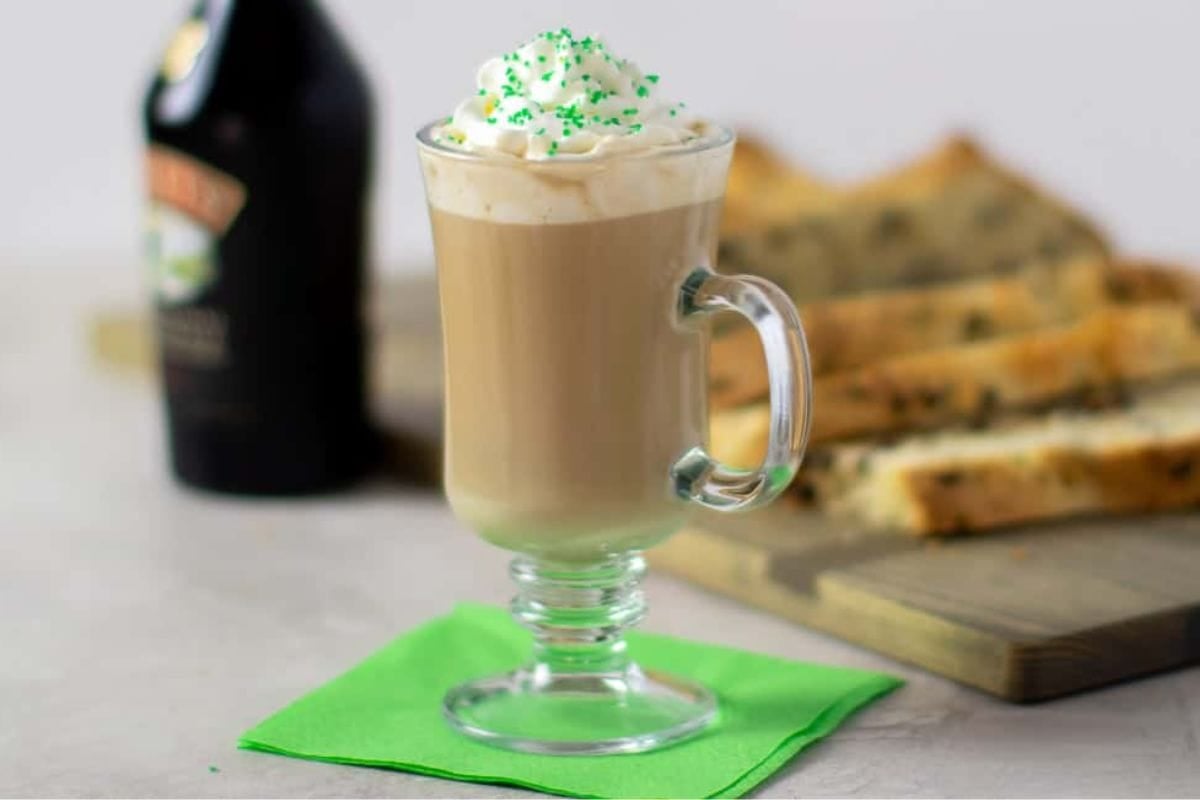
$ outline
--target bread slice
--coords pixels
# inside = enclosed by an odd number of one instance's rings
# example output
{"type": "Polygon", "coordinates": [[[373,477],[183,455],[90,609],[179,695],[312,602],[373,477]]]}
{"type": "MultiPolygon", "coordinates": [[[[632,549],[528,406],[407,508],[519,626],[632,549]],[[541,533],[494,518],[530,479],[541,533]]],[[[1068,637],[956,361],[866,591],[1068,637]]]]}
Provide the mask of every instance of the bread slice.
{"type": "Polygon", "coordinates": [[[1142,397],[1129,409],[1095,413],[1060,412],[988,432],[954,432],[913,436],[895,445],[843,453],[826,486],[832,492],[823,502],[832,513],[873,527],[896,528],[923,535],[941,535],[980,531],[1001,526],[1084,514],[1122,514],[1191,507],[1200,503],[1200,384],[1191,383],[1142,397]]]}
{"type": "MultiPolygon", "coordinates": [[[[810,441],[814,444],[944,426],[958,422],[982,424],[1003,413],[1067,405],[1095,408],[1118,402],[1127,394],[1128,384],[1164,379],[1200,369],[1200,327],[1189,308],[1175,303],[1104,308],[1073,324],[963,346],[896,357],[860,369],[830,374],[813,380],[814,417],[810,441]]],[[[762,452],[769,424],[764,409],[717,412],[713,416],[715,433],[737,429],[738,447],[743,453],[762,452]],[[737,415],[736,429],[722,418],[726,413],[737,415]]]]}
{"type": "Polygon", "coordinates": [[[721,224],[722,235],[735,234],[739,231],[752,230],[781,215],[789,216],[798,205],[811,209],[830,204],[841,190],[791,166],[764,144],[750,137],[739,136],[734,152],[727,181],[721,224]]]}
{"type": "MultiPolygon", "coordinates": [[[[1109,250],[1098,230],[1075,212],[989,158],[969,139],[955,138],[919,162],[863,186],[831,190],[778,166],[779,162],[757,151],[743,172],[753,177],[743,181],[764,197],[758,204],[745,202],[742,188],[735,189],[735,200],[729,204],[732,221],[724,230],[717,262],[722,271],[755,273],[778,283],[798,302],[867,290],[921,285],[988,274],[1007,274],[1034,262],[1059,264],[1078,257],[1104,260],[1109,250]]],[[[736,157],[732,174],[741,181],[736,157]]]]}
{"type": "Polygon", "coordinates": [[[1182,303],[1200,310],[1200,271],[1190,268],[1143,260],[1123,260],[1113,264],[1106,275],[1106,293],[1115,303],[1175,302],[1182,303]]]}
{"type": "Polygon", "coordinates": [[[985,421],[999,412],[1070,404],[1089,406],[1103,405],[1119,398],[1128,384],[1169,377],[1200,369],[1200,330],[1189,308],[1173,304],[1149,304],[1137,306],[1105,308],[1069,325],[937,351],[902,356],[859,369],[825,376],[814,381],[814,420],[812,440],[818,442],[928,428],[965,420],[985,421]]]}
{"type": "MultiPolygon", "coordinates": [[[[920,289],[883,291],[807,304],[800,309],[807,336],[814,375],[860,367],[892,356],[947,347],[967,342],[1025,332],[1078,318],[1107,304],[1107,269],[1105,263],[1085,258],[1056,269],[1027,269],[1016,275],[980,279],[920,289]]],[[[709,366],[711,401],[715,408],[726,408],[766,398],[767,378],[759,341],[754,330],[746,326],[714,338],[709,366]]]]}

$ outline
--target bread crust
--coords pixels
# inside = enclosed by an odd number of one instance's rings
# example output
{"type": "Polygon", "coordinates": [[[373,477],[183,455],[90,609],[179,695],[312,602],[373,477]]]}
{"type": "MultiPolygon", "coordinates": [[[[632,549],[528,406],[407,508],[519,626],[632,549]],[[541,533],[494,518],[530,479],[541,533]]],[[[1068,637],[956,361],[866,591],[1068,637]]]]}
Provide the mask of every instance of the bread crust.
{"type": "Polygon", "coordinates": [[[830,186],[796,171],[757,144],[744,140],[742,158],[735,153],[718,264],[723,271],[759,274],[778,283],[798,302],[866,290],[928,284],[986,274],[1007,274],[1034,263],[1061,264],[1074,257],[1106,258],[1110,251],[1100,231],[1077,212],[986,155],[978,145],[966,137],[954,137],[917,161],[882,177],[856,186],[830,186]]]}
{"type": "MultiPolygon", "coordinates": [[[[896,356],[1034,330],[1075,319],[1107,304],[1106,263],[1083,259],[1059,269],[1031,269],[1016,275],[977,280],[930,288],[886,291],[807,304],[799,309],[807,337],[813,373],[819,375],[851,369],[896,356]]],[[[709,371],[714,408],[729,408],[765,398],[768,383],[757,333],[743,326],[713,339],[709,371]]]]}
{"type": "Polygon", "coordinates": [[[1189,434],[1177,440],[1151,441],[1136,445],[1119,447],[1097,454],[1067,447],[1047,449],[1029,454],[1023,461],[997,461],[989,463],[951,463],[907,471],[900,476],[900,489],[910,510],[906,526],[914,533],[925,535],[949,535],[982,531],[998,527],[1063,517],[1093,514],[1128,514],[1184,508],[1200,504],[1200,434],[1189,434]]]}

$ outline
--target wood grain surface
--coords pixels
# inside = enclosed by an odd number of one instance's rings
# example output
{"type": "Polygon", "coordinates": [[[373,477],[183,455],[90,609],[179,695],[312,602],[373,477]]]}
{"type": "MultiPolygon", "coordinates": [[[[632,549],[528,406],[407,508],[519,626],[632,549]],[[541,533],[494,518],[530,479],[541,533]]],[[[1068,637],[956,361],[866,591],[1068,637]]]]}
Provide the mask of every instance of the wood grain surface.
{"type": "Polygon", "coordinates": [[[733,597],[1015,702],[1045,699],[1200,660],[1200,517],[1195,514],[1080,521],[930,543],[890,532],[864,533],[840,526],[814,513],[778,506],[744,516],[705,516],[650,554],[655,565],[733,597]]]}

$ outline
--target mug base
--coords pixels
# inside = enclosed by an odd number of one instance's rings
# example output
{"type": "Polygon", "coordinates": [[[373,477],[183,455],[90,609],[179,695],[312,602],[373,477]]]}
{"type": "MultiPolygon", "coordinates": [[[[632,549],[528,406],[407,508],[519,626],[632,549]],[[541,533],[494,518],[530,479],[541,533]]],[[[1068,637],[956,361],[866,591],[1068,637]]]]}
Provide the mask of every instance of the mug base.
{"type": "Polygon", "coordinates": [[[497,747],[524,752],[555,755],[595,755],[644,752],[672,744],[699,734],[716,720],[717,706],[714,696],[704,687],[675,677],[643,672],[635,666],[618,673],[547,673],[535,668],[469,682],[452,689],[444,699],[443,714],[453,728],[465,735],[497,747]]]}

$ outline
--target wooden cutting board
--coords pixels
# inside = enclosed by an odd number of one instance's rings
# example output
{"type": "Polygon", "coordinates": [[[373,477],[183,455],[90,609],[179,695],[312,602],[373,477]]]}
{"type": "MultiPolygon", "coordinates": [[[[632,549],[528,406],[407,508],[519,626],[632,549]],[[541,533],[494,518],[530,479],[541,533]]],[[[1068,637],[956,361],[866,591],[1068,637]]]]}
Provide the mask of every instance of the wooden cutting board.
{"type": "Polygon", "coordinates": [[[890,532],[864,532],[830,522],[819,515],[779,505],[746,515],[705,516],[650,553],[653,564],[711,589],[998,696],[1020,702],[1045,699],[1200,660],[1200,515],[1188,514],[1117,520],[1088,520],[947,540],[925,540],[890,532]]]}
{"type": "MultiPolygon", "coordinates": [[[[1090,520],[953,540],[924,541],[900,534],[859,531],[781,504],[748,515],[704,515],[650,554],[654,564],[705,587],[1015,702],[1045,699],[1200,660],[1200,514],[1117,520],[1090,520]]],[[[435,289],[431,278],[390,281],[376,288],[371,312],[374,412],[391,441],[391,471],[404,478],[434,484],[439,470],[441,369],[435,289]]],[[[153,350],[144,316],[120,311],[96,315],[91,326],[93,351],[100,362],[150,376],[153,350]]]]}

